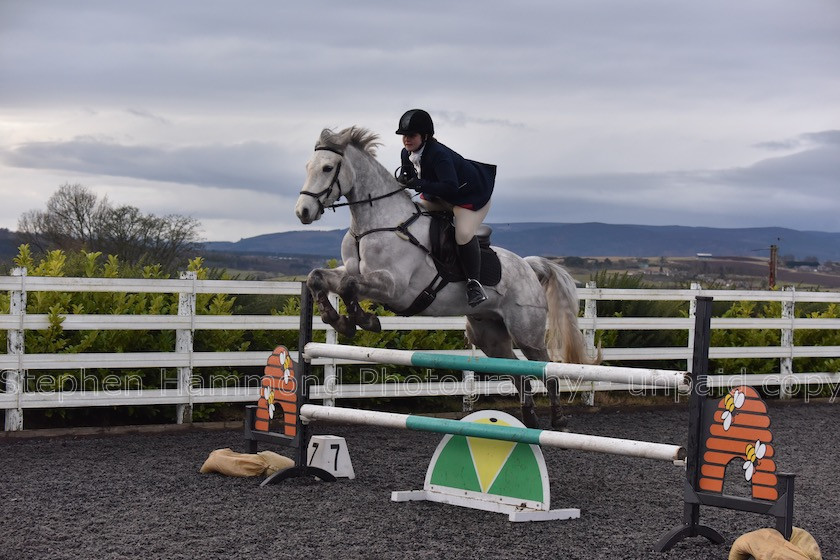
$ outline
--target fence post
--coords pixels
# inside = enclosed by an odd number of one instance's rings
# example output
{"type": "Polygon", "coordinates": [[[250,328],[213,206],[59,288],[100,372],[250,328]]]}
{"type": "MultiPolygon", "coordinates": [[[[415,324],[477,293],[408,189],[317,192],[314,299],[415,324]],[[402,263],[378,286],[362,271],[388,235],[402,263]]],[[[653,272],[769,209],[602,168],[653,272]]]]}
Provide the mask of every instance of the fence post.
{"type": "MultiPolygon", "coordinates": [[[[691,321],[688,331],[688,343],[687,341],[688,357],[686,363],[686,370],[690,371],[692,366],[692,357],[694,354],[694,341],[696,329],[695,321],[691,321]]],[[[697,293],[689,299],[689,319],[696,319],[697,305],[697,293]]],[[[691,290],[699,293],[701,286],[698,282],[693,282],[689,285],[691,290]]]]}
{"type": "MultiPolygon", "coordinates": [[[[584,329],[583,333],[587,351],[591,357],[596,355],[595,336],[597,317],[597,299],[591,298],[584,301],[584,318],[592,319],[593,325],[591,329],[584,329]]],[[[595,400],[594,382],[585,383],[591,389],[581,393],[581,400],[584,405],[589,406],[594,406],[595,400]]],[[[593,289],[597,289],[597,283],[593,281],[586,282],[586,288],[593,289]]]]}
{"type": "Polygon", "coordinates": [[[17,402],[16,408],[6,410],[5,417],[5,431],[18,431],[23,430],[23,411],[21,405],[21,397],[25,389],[25,376],[22,364],[25,351],[25,341],[24,320],[26,312],[27,293],[25,283],[27,272],[26,268],[16,267],[11,271],[11,276],[20,277],[20,289],[10,291],[10,315],[19,316],[18,329],[7,331],[7,353],[16,356],[18,365],[16,370],[8,370],[4,372],[5,384],[5,390],[7,394],[15,394],[17,402]]]}
{"type": "Polygon", "coordinates": [[[780,371],[781,379],[779,391],[779,395],[780,399],[789,399],[792,395],[792,382],[793,328],[794,313],[795,309],[795,286],[785,286],[782,291],[790,292],[790,299],[782,302],[782,318],[788,320],[788,327],[781,329],[781,338],[780,343],[782,348],[786,349],[787,355],[780,359],[780,371]]]}
{"type": "Polygon", "coordinates": [[[176,424],[192,423],[193,402],[192,389],[193,367],[193,351],[194,329],[196,309],[196,285],[197,273],[193,271],[181,272],[180,279],[192,281],[192,287],[190,292],[179,292],[178,316],[190,316],[190,329],[177,329],[176,334],[176,352],[188,356],[188,366],[178,367],[178,395],[187,395],[189,402],[176,405],[176,424]]]}
{"type": "MultiPolygon", "coordinates": [[[[333,391],[337,392],[339,388],[338,384],[336,360],[333,360],[323,366],[324,376],[323,384],[325,390],[328,394],[333,391]]],[[[326,325],[325,335],[327,344],[338,344],[338,333],[332,326],[326,325]]],[[[331,292],[328,297],[335,309],[339,309],[339,296],[331,292]]],[[[336,400],[334,396],[323,399],[323,406],[336,406],[336,400]]]]}
{"type": "Polygon", "coordinates": [[[462,370],[462,379],[468,391],[462,396],[462,412],[472,412],[474,408],[474,403],[477,401],[475,372],[470,370],[462,370]]]}

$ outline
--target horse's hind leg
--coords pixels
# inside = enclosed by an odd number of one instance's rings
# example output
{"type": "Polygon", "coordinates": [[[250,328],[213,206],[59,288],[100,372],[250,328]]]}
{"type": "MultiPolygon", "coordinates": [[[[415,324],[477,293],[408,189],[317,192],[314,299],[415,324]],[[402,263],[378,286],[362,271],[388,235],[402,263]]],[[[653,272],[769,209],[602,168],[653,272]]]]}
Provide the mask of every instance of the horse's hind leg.
{"type": "Polygon", "coordinates": [[[555,430],[562,430],[566,428],[568,421],[567,417],[563,414],[562,407],[560,403],[559,388],[559,380],[556,378],[550,378],[546,381],[546,385],[551,405],[551,427],[555,430]]]}
{"type": "MultiPolygon", "coordinates": [[[[546,345],[546,332],[545,328],[546,320],[545,311],[539,312],[533,309],[517,308],[515,312],[510,313],[505,319],[514,342],[528,360],[546,362],[552,361],[546,345]]],[[[550,402],[551,425],[552,429],[559,430],[566,426],[567,420],[562,411],[562,407],[560,403],[559,382],[558,378],[547,378],[545,383],[550,402]]]]}
{"type": "MultiPolygon", "coordinates": [[[[560,430],[566,427],[567,419],[563,413],[561,403],[560,405],[559,380],[555,377],[550,377],[544,380],[549,398],[550,402],[550,418],[552,430],[560,430]]],[[[528,360],[546,362],[550,361],[548,352],[545,347],[539,347],[519,346],[523,353],[528,360]]]]}
{"type": "MultiPolygon", "coordinates": [[[[518,359],[513,351],[511,338],[502,322],[498,320],[468,317],[467,326],[467,336],[470,342],[480,349],[489,357],[518,359]]],[[[513,376],[513,381],[520,398],[522,421],[528,428],[538,428],[538,420],[530,379],[524,376],[513,376]]]]}
{"type": "MultiPolygon", "coordinates": [[[[520,396],[520,404],[523,423],[529,428],[539,428],[539,423],[532,391],[531,378],[523,376],[514,376],[514,383],[520,396]]],[[[517,358],[514,354],[513,359],[517,358]]]]}

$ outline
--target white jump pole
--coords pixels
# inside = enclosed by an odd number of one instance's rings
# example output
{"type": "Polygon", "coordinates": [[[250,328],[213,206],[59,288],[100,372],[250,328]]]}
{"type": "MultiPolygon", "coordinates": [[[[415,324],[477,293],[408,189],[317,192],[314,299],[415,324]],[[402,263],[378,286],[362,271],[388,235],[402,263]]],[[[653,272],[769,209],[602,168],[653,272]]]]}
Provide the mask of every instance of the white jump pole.
{"type": "Polygon", "coordinates": [[[688,389],[689,385],[689,373],[680,371],[606,366],[537,361],[469,356],[389,349],[383,349],[346,345],[340,345],[310,342],[305,345],[305,355],[306,359],[319,358],[349,359],[353,361],[444,369],[473,371],[485,373],[532,376],[544,379],[549,377],[621,383],[637,386],[651,386],[665,388],[675,387],[688,389]]]}
{"type": "Polygon", "coordinates": [[[300,409],[301,420],[305,423],[317,420],[386,427],[466,436],[517,442],[557,448],[587,451],[673,462],[684,460],[686,453],[682,446],[608,437],[479,423],[412,415],[305,404],[300,409]]]}

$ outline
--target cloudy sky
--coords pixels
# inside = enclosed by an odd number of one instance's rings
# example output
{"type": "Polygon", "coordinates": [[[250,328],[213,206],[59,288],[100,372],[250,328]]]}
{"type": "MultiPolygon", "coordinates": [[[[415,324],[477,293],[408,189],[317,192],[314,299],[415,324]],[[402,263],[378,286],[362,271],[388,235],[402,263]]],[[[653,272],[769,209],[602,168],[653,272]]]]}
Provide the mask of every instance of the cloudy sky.
{"type": "MultiPolygon", "coordinates": [[[[304,167],[321,129],[361,125],[382,135],[378,159],[391,170],[398,165],[400,143],[393,131],[403,110],[422,106],[435,118],[438,139],[468,157],[500,166],[489,222],[550,221],[729,227],[778,226],[806,230],[840,232],[840,3],[836,0],[705,0],[595,0],[282,2],[271,0],[145,0],[139,3],[104,0],[0,0],[0,226],[15,230],[21,213],[40,208],[62,183],[81,183],[116,204],[131,204],[148,213],[190,215],[202,222],[205,239],[219,241],[302,228],[292,210],[304,178],[304,167]]],[[[328,215],[316,227],[337,228],[350,224],[346,211],[328,215]]]]}

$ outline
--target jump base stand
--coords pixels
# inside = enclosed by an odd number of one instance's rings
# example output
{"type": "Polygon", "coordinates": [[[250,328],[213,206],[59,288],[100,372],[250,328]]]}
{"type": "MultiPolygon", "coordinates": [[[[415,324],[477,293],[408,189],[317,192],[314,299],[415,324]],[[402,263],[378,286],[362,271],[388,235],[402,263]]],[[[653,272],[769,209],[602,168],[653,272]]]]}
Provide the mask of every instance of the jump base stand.
{"type": "Polygon", "coordinates": [[[307,456],[307,466],[319,468],[330,473],[336,478],[354,479],[355,475],[345,438],[332,435],[312,435],[309,442],[307,456]]]}

